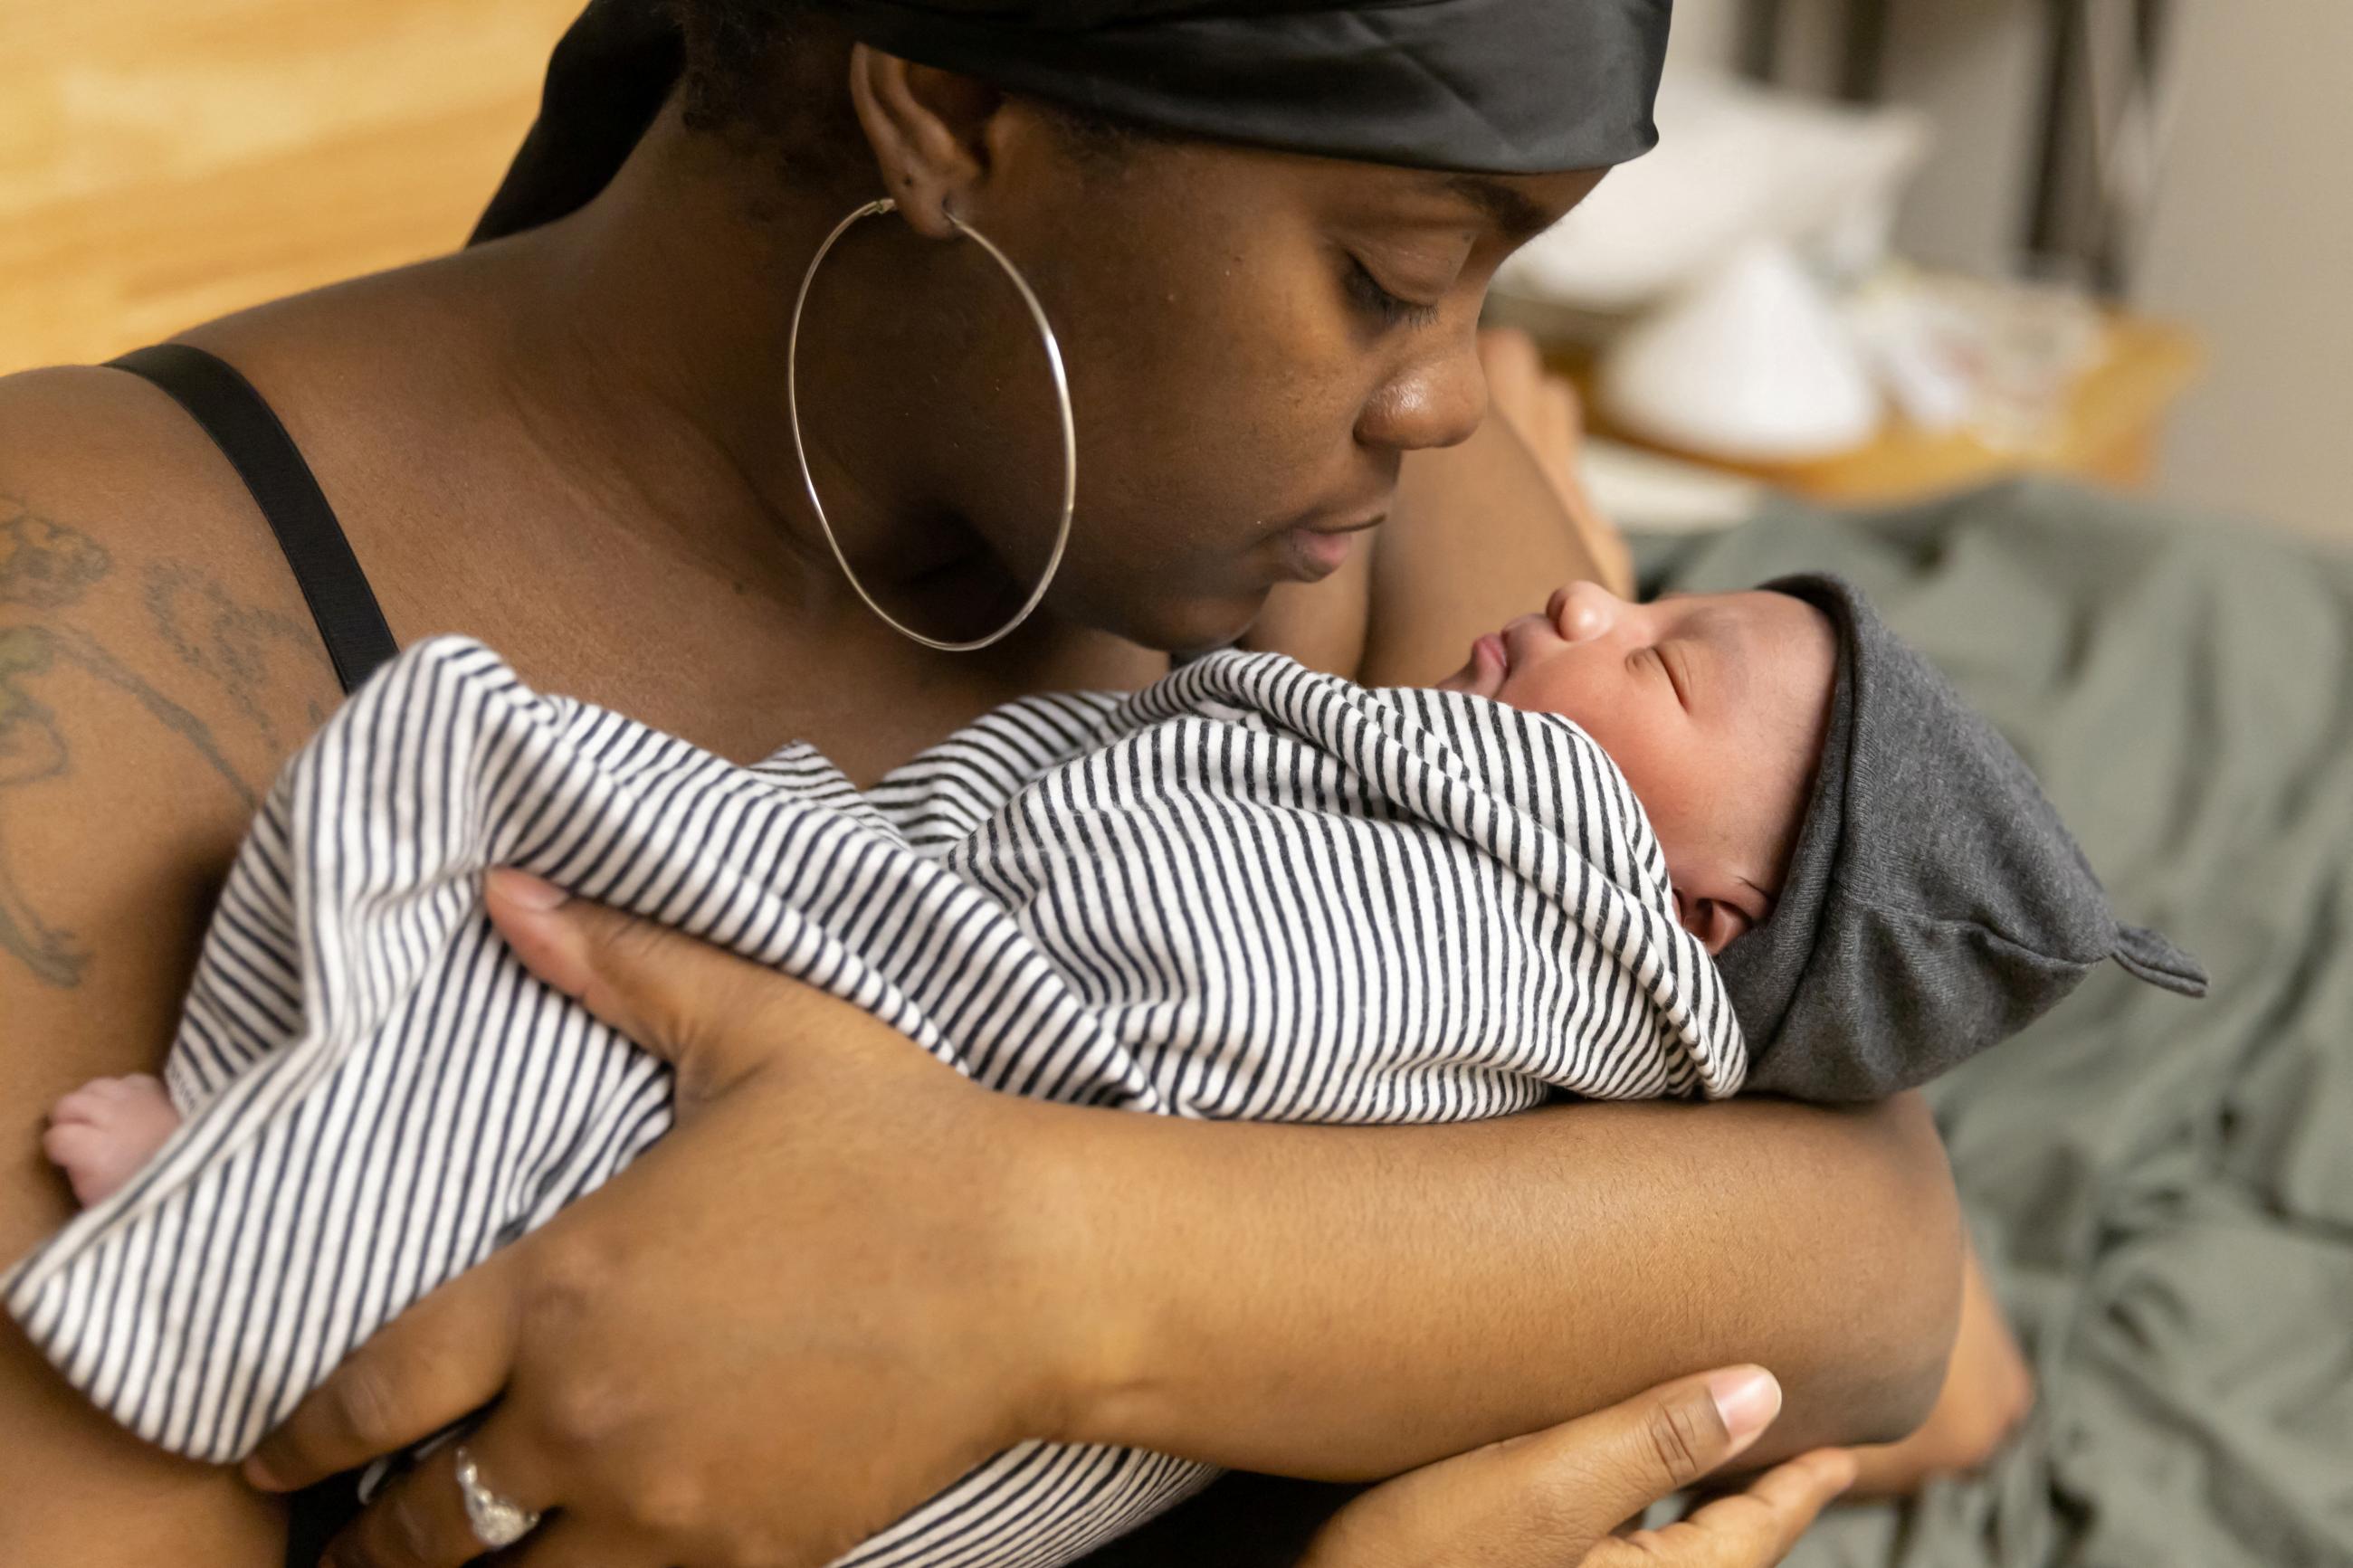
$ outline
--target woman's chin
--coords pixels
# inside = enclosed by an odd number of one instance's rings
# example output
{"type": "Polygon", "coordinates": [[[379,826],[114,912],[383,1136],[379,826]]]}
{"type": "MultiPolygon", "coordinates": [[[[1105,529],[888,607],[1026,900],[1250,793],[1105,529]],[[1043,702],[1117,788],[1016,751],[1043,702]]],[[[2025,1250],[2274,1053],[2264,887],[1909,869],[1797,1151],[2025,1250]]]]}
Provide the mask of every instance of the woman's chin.
{"type": "Polygon", "coordinates": [[[1139,607],[1129,630],[1124,633],[1129,639],[1180,658],[1198,655],[1229,647],[1247,633],[1266,607],[1268,593],[1263,590],[1250,595],[1161,603],[1139,607]]]}

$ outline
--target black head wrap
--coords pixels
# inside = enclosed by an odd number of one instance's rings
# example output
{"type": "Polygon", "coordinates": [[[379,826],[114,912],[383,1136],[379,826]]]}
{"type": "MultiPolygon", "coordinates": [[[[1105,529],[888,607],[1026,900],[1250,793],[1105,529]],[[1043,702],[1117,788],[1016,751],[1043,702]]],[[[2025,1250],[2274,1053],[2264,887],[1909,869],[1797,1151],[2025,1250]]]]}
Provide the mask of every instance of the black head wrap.
{"type": "MultiPolygon", "coordinates": [[[[1664,54],[1672,0],[813,0],[864,40],[897,55],[1147,128],[1302,153],[1451,171],[1522,174],[1603,166],[1635,158],[1657,141],[1651,112],[1664,54]]],[[[682,68],[678,29],[654,0],[592,0],[552,59],[539,119],[475,237],[483,239],[549,221],[582,205],[610,178],[653,116],[682,68]]]]}
{"type": "Polygon", "coordinates": [[[2022,1028],[2069,993],[2092,968],[2112,958],[2136,976],[2181,995],[2202,995],[2207,977],[2194,960],[2155,931],[2119,922],[2094,873],[2023,760],[1932,666],[1889,628],[1853,585],[1834,575],[1808,574],[1763,585],[1802,598],[1826,613],[1838,633],[1837,669],[1824,752],[1779,896],[1770,917],[1727,946],[1718,962],[1751,1055],[1747,1088],[1826,1101],[1875,1100],[1934,1077],[2022,1028]]]}

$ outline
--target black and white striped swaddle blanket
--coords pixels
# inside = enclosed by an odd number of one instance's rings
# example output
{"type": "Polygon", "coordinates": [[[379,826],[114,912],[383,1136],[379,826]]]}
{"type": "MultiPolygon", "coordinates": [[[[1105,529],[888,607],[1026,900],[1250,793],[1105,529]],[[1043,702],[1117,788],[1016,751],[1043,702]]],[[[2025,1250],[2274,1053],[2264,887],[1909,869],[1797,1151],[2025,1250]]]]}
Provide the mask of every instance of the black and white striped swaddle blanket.
{"type": "MultiPolygon", "coordinates": [[[[1212,655],[1135,695],[1030,698],[992,712],[863,794],[805,744],[742,768],[605,710],[529,691],[490,649],[448,637],[415,647],[382,671],[288,764],[237,860],[206,940],[165,1077],[186,1121],[149,1166],[22,1262],[5,1283],[7,1307],[78,1388],[142,1438],[214,1462],[240,1458],[348,1352],[406,1305],[611,1177],[669,1126],[668,1070],[524,972],[483,915],[481,871],[506,864],[712,942],[855,1002],[988,1086],[1045,1098],[1173,1115],[1356,1123],[1437,1122],[1506,1115],[1562,1091],[1619,1098],[1733,1093],[1746,1070],[1741,1039],[1711,962],[1675,920],[1662,850],[1620,773],[1573,723],[1456,693],[1367,689],[1272,655],[1212,655]]],[[[1029,1443],[998,1456],[844,1560],[865,1568],[1061,1564],[1184,1497],[1212,1472],[1163,1455],[1029,1443]]]]}

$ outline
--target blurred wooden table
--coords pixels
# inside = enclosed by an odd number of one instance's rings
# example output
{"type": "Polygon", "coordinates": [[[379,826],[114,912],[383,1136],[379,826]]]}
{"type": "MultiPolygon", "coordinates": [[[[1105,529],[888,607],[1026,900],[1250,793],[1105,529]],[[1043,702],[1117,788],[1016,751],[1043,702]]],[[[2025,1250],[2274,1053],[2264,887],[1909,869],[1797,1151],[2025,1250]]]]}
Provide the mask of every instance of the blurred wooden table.
{"type": "Polygon", "coordinates": [[[547,55],[580,0],[0,0],[0,374],[40,363],[98,360],[228,310],[447,250],[461,243],[532,118],[547,55]]]}
{"type": "Polygon", "coordinates": [[[1586,397],[1588,422],[1598,433],[1823,500],[1859,503],[1904,500],[1951,490],[2024,471],[2056,474],[2124,489],[2141,489],[2153,479],[2164,417],[2196,379],[2204,357],[2193,336],[2169,323],[2121,315],[2109,321],[2105,354],[2075,386],[2062,417],[2041,443],[2022,449],[1998,449],[1967,432],[1930,433],[1893,417],[1870,445],[1833,458],[1793,465],[1737,463],[1660,444],[1614,424],[1593,398],[1590,361],[1573,353],[1555,357],[1555,367],[1572,376],[1586,397]]]}

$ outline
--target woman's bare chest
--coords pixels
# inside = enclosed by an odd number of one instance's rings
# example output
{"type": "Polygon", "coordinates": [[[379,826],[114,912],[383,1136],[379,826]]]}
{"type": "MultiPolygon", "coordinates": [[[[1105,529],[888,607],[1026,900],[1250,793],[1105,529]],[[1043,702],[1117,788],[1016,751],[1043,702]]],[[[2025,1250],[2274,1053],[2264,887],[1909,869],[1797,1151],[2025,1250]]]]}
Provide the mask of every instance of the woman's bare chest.
{"type": "Polygon", "coordinates": [[[492,647],[535,689],[595,702],[740,763],[755,761],[795,741],[814,744],[857,783],[865,785],[994,707],[1039,690],[1132,689],[1166,672],[1166,657],[1097,634],[1064,628],[1047,629],[1007,657],[939,655],[919,647],[863,616],[796,616],[790,608],[693,573],[569,572],[540,573],[528,592],[497,592],[485,578],[432,583],[430,574],[386,595],[394,629],[404,643],[443,630],[473,636],[492,647]]]}
{"type": "MultiPolygon", "coordinates": [[[[337,513],[398,643],[454,632],[491,645],[535,689],[596,702],[736,761],[754,761],[796,740],[815,743],[858,782],[871,781],[1002,701],[1041,690],[1134,689],[1166,670],[1166,657],[1043,616],[1014,639],[977,656],[938,655],[899,637],[830,581],[831,563],[810,563],[740,504],[594,479],[591,464],[560,462],[498,403],[459,385],[429,385],[406,403],[346,409],[337,387],[297,362],[285,367],[289,422],[337,513]]],[[[266,342],[228,344],[267,362],[266,342]]]]}

